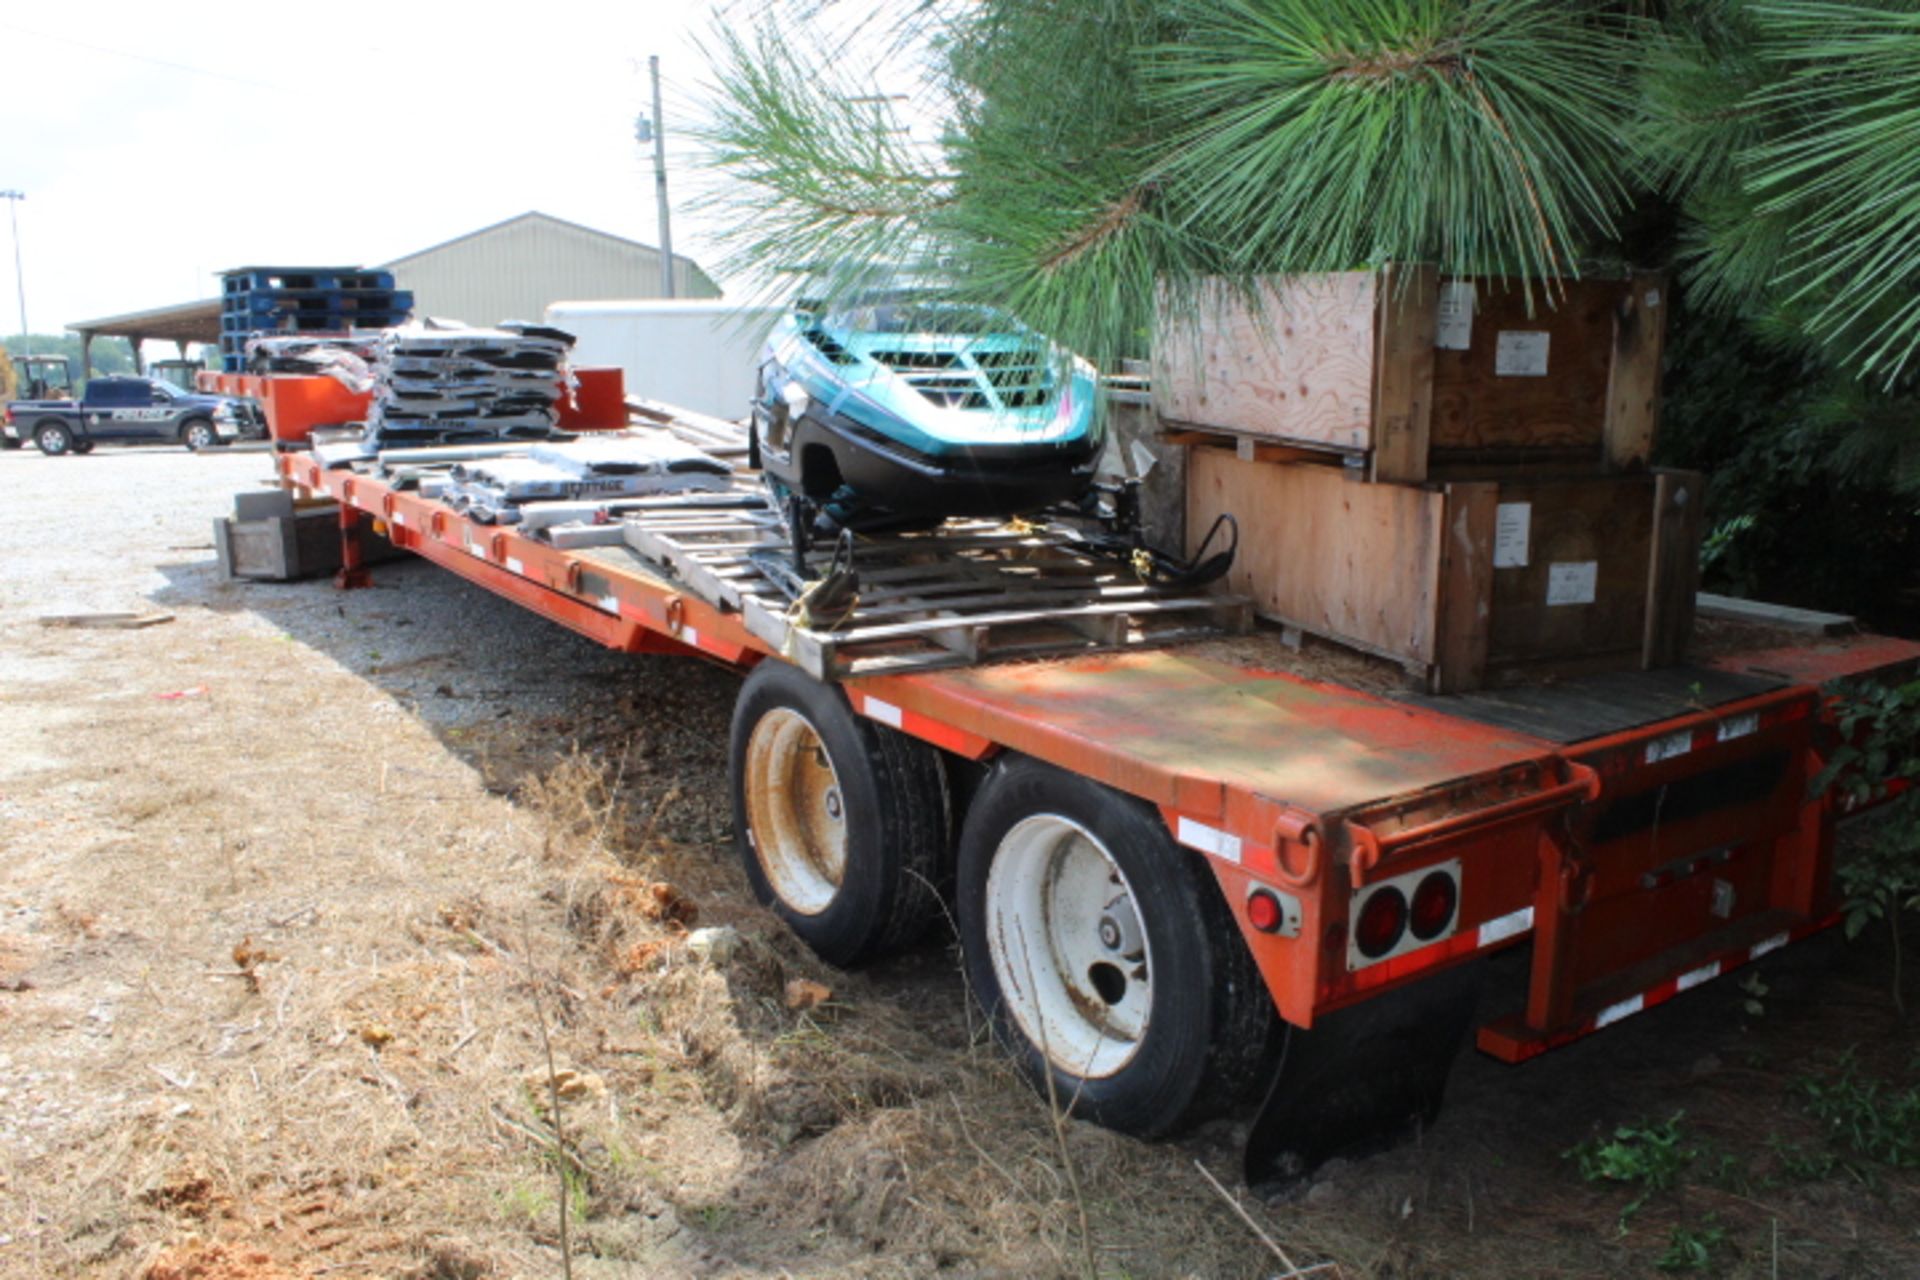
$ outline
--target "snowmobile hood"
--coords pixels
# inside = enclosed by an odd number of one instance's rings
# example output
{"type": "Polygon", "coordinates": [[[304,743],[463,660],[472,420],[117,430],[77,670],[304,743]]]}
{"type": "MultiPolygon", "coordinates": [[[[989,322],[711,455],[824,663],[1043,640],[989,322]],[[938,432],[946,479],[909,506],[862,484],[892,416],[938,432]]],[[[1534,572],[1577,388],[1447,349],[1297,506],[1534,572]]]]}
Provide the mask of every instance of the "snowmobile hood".
{"type": "Polygon", "coordinates": [[[830,412],[851,418],[924,456],[941,458],[985,446],[1070,446],[1097,440],[1093,367],[1010,320],[979,308],[952,308],[946,324],[920,329],[913,308],[877,303],[824,314],[797,309],[780,318],[769,338],[769,353],[801,388],[830,412]],[[957,332],[951,316],[986,321],[992,329],[957,332]]]}

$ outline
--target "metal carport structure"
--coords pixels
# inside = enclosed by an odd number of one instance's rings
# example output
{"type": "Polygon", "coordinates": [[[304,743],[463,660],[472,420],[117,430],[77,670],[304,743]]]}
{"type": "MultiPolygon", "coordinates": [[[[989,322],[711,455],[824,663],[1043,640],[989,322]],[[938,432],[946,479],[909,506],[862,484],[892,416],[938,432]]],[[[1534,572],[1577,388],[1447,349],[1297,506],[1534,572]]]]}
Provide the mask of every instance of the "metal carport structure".
{"type": "Polygon", "coordinates": [[[145,373],[140,344],[145,340],[173,341],[184,358],[189,343],[217,344],[220,340],[222,299],[217,297],[69,324],[67,328],[81,335],[83,372],[91,377],[91,343],[98,336],[125,337],[131,341],[136,372],[145,373]]]}

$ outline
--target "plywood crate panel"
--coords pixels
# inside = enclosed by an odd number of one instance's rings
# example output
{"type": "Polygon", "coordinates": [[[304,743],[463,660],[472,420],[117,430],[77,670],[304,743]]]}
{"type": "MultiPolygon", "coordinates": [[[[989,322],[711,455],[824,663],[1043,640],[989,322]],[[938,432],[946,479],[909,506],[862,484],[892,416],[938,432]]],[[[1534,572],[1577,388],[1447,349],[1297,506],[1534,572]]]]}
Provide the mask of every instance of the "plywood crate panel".
{"type": "Polygon", "coordinates": [[[1191,448],[1188,475],[1188,543],[1191,550],[1221,512],[1233,513],[1240,528],[1239,550],[1227,582],[1230,591],[1250,597],[1260,615],[1417,664],[1434,660],[1445,494],[1413,486],[1358,484],[1345,479],[1337,468],[1244,461],[1220,448],[1191,448]]]}
{"type": "Polygon", "coordinates": [[[1190,317],[1166,313],[1155,336],[1152,381],[1155,406],[1162,418],[1192,425],[1217,427],[1275,440],[1361,453],[1373,442],[1373,378],[1379,282],[1374,274],[1354,272],[1280,278],[1262,283],[1255,298],[1246,300],[1224,287],[1208,287],[1190,317]]]}
{"type": "Polygon", "coordinates": [[[1249,295],[1218,285],[1203,288],[1194,308],[1164,307],[1156,336],[1153,384],[1157,411],[1170,426],[1210,430],[1347,457],[1371,479],[1412,483],[1448,465],[1558,461],[1593,470],[1642,468],[1650,457],[1659,407],[1659,362],[1664,333],[1663,285],[1658,275],[1560,281],[1532,288],[1492,278],[1442,278],[1430,268],[1391,268],[1385,271],[1273,277],[1249,295]]]}
{"type": "Polygon", "coordinates": [[[1700,477],[1676,472],[1407,485],[1362,483],[1335,468],[1243,459],[1227,449],[1194,447],[1188,465],[1188,525],[1191,546],[1223,511],[1235,514],[1241,529],[1240,550],[1227,585],[1252,599],[1264,617],[1400,661],[1418,686],[1437,692],[1460,691],[1547,674],[1673,664],[1690,628],[1699,539],[1700,477]]]}

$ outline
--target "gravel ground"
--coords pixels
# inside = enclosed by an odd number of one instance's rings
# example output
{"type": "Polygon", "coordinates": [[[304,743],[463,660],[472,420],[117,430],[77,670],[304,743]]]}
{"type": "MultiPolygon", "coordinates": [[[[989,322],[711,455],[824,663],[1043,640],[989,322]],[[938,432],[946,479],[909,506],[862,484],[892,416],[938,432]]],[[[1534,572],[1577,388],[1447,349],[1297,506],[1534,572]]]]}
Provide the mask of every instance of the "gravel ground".
{"type": "MultiPolygon", "coordinates": [[[[727,672],[692,662],[616,654],[418,559],[380,565],[366,594],[343,598],[326,579],[287,584],[228,583],[219,577],[210,535],[211,522],[231,511],[233,494],[269,484],[270,457],[256,445],[196,455],[177,448],[102,448],[89,458],[48,459],[29,449],[0,457],[15,517],[15,561],[34,570],[0,578],[0,609],[10,626],[44,614],[211,610],[242,634],[292,641],[305,655],[364,678],[445,738],[486,734],[489,767],[523,770],[573,745],[630,750],[642,800],[678,785],[681,794],[669,833],[700,841],[724,839],[728,823],[708,784],[724,766],[725,725],[738,679],[727,672]],[[87,536],[75,537],[75,515],[113,511],[85,524],[87,536]]],[[[45,658],[22,670],[12,649],[0,656],[0,680],[45,678],[45,658]]]]}

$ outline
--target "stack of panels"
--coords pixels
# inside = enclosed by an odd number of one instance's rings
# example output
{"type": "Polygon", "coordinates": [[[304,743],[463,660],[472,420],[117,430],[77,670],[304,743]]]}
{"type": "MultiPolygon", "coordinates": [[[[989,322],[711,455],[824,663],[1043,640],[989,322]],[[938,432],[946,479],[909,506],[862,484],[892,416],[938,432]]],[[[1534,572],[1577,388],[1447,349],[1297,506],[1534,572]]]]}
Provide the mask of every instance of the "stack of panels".
{"type": "Polygon", "coordinates": [[[455,510],[484,523],[515,523],[521,521],[523,503],[605,501],[654,495],[725,491],[732,487],[733,475],[730,466],[688,445],[656,435],[621,435],[617,437],[531,446],[526,457],[487,457],[456,463],[441,487],[422,486],[422,492],[445,499],[455,510]]]}
{"type": "Polygon", "coordinates": [[[374,385],[372,364],[377,335],[368,334],[359,337],[299,336],[257,336],[249,339],[246,348],[248,370],[257,374],[288,374],[332,377],[357,394],[370,392],[374,385]]]}
{"type": "Polygon", "coordinates": [[[224,272],[221,344],[224,368],[229,372],[247,372],[246,351],[248,340],[266,334],[339,333],[354,329],[380,329],[405,323],[412,313],[413,293],[395,289],[391,272],[358,268],[297,268],[251,267],[224,272]]]}
{"type": "Polygon", "coordinates": [[[512,323],[496,328],[438,328],[414,324],[383,333],[374,347],[372,366],[376,390],[368,418],[367,444],[380,447],[517,439],[540,440],[554,435],[564,360],[574,340],[571,334],[542,326],[512,323]]]}

